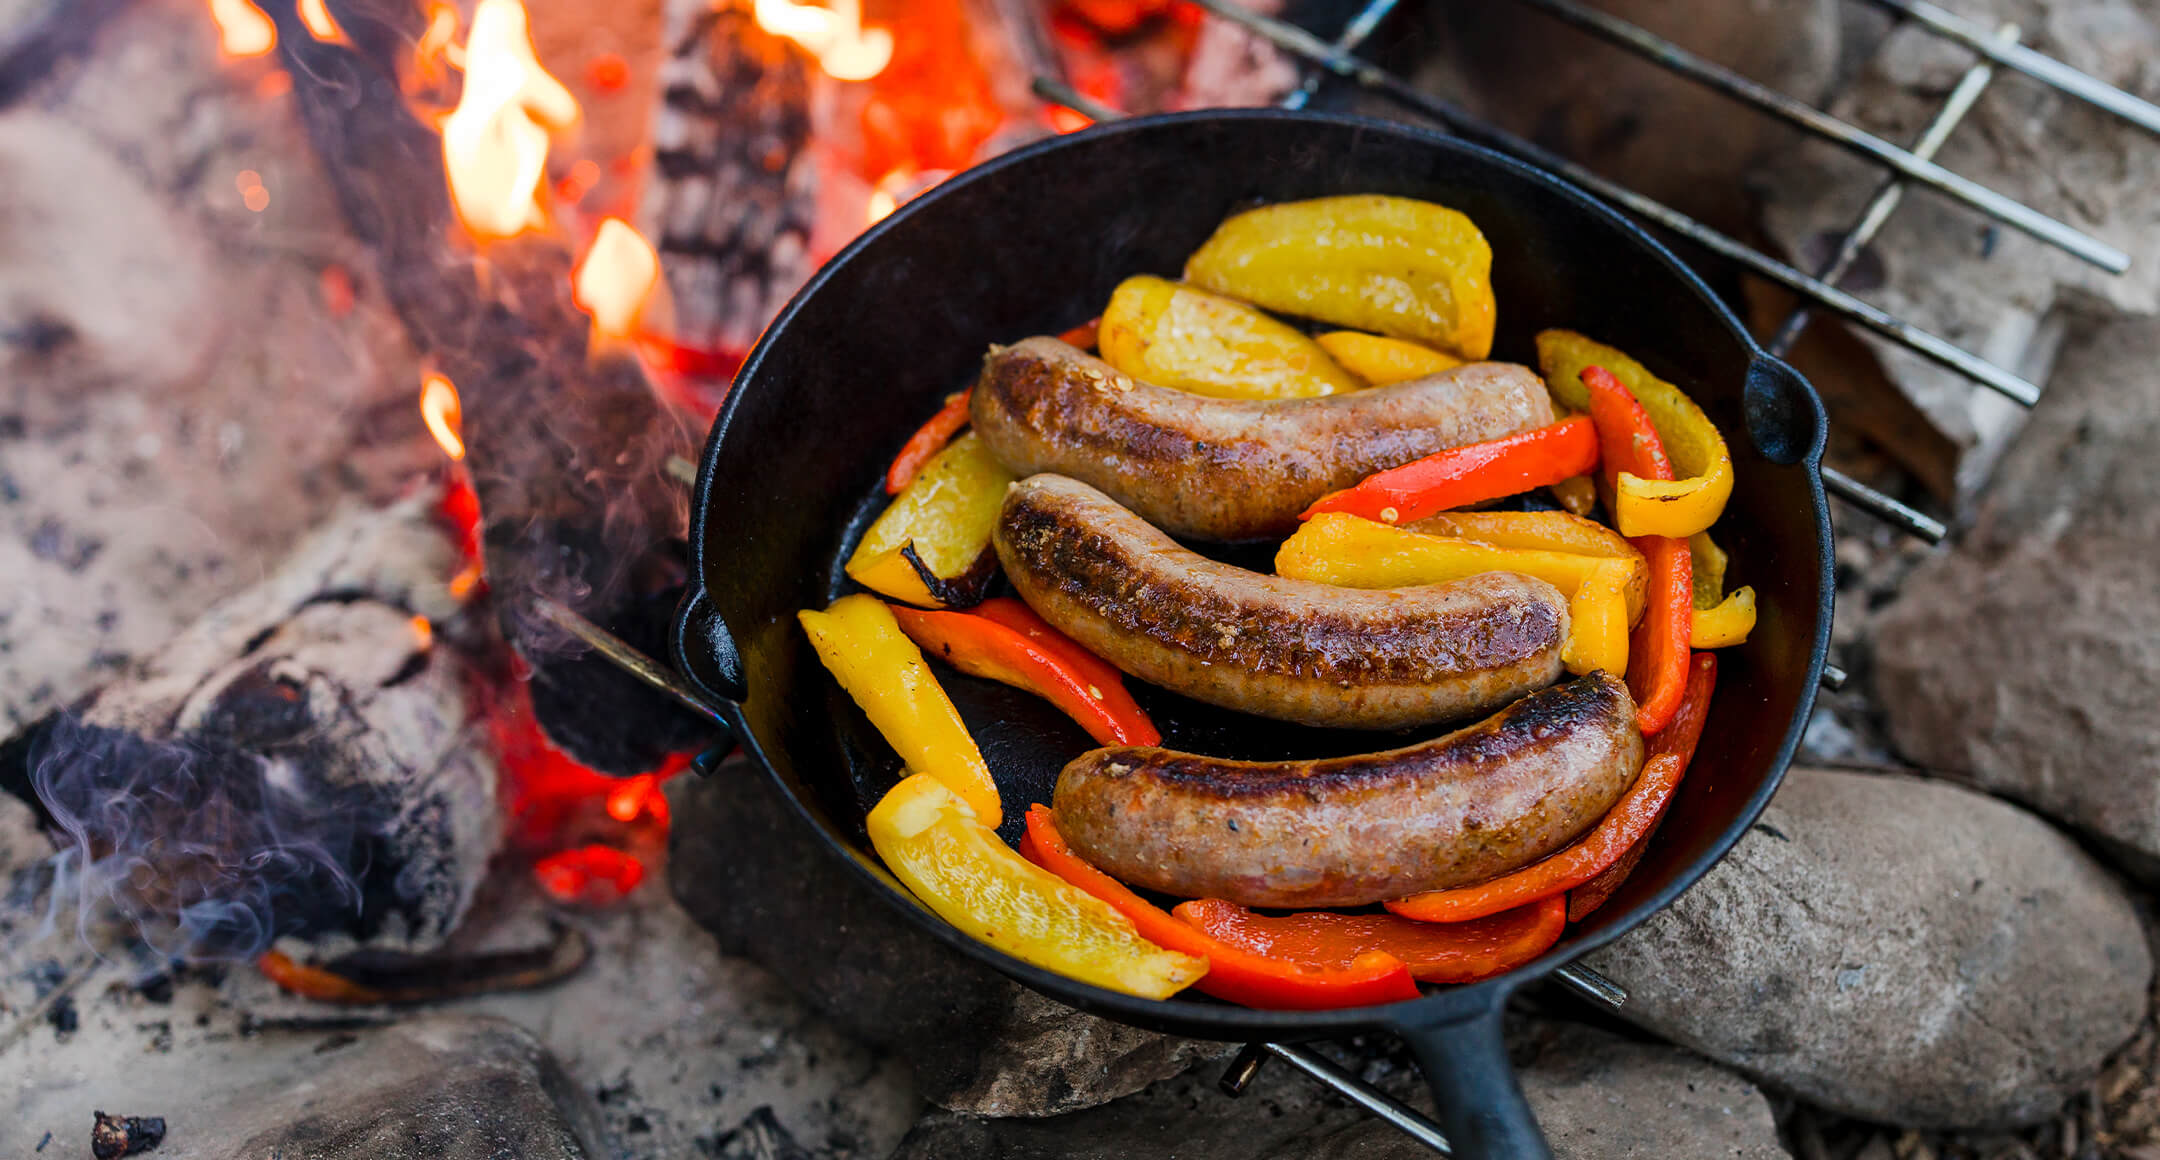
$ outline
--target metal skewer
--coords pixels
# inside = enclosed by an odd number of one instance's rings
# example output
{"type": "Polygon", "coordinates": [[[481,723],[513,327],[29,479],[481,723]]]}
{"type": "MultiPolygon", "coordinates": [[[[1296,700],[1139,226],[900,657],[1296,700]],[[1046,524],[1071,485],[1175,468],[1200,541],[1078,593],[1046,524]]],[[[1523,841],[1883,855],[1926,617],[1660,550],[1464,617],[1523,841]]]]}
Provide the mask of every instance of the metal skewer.
{"type": "Polygon", "coordinates": [[[691,710],[724,726],[726,720],[699,692],[671,670],[661,665],[643,652],[565,606],[544,597],[533,600],[533,608],[545,619],[582,641],[612,663],[691,710]]]}

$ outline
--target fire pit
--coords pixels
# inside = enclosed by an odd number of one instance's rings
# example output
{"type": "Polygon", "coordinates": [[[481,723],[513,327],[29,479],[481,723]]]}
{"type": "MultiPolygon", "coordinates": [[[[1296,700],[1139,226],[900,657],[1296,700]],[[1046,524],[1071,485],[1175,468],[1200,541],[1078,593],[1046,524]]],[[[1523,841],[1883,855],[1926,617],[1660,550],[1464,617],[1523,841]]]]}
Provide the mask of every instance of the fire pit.
{"type": "Polygon", "coordinates": [[[1759,30],[1716,6],[1550,0],[1416,12],[1345,0],[852,0],[612,5],[452,0],[101,0],[0,13],[0,165],[20,199],[0,227],[0,504],[16,587],[0,606],[0,1073],[21,1078],[0,1133],[7,1154],[213,1155],[416,1146],[400,1124],[463,1116],[529,1155],[1153,1155],[1419,1154],[1440,1136],[1395,1044],[1210,1044],[1125,1030],[1034,997],[924,939],[808,852],[770,788],[731,762],[700,691],[670,671],[667,629],[686,579],[690,460],[739,363],[784,302],[853,236],[952,174],[1031,140],[1135,112],[1247,103],[1351,109],[1437,126],[1560,173],[1651,226],[1826,391],[1834,435],[1824,479],[1848,507],[1838,557],[1842,603],[1827,694],[1808,732],[1801,769],[1725,865],[1657,921],[1515,1003],[1508,1038],[1533,1106],[1561,1155],[2133,1156],[2160,1143],[2143,892],[2160,860],[2133,771],[2152,754],[2149,727],[2095,717],[2092,754],[2004,705],[2049,702],[2046,620],[2130,690],[2154,684],[2151,617],[2110,569],[2155,546],[2126,464],[2151,418],[2133,371],[2147,340],[2156,90],[2135,46],[2160,46],[2151,15],[2112,0],[1934,6],[1911,0],[1789,4],[1759,30]],[[1984,608],[1990,644],[1959,666],[1964,606],[1984,608]]]}

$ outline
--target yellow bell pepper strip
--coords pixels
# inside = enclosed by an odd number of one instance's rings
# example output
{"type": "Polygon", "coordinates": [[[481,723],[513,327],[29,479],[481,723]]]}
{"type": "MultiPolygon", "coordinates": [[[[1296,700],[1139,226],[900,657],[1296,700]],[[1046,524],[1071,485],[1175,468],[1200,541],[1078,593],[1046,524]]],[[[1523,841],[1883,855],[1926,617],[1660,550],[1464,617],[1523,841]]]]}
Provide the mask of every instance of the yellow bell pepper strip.
{"type": "Polygon", "coordinates": [[[1568,672],[1581,676],[1600,669],[1618,676],[1626,674],[1629,654],[1629,625],[1625,591],[1631,572],[1623,560],[1601,560],[1583,579],[1570,599],[1570,632],[1561,657],[1568,672]]]}
{"type": "Polygon", "coordinates": [[[1579,379],[1584,368],[1600,365],[1617,377],[1645,408],[1674,469],[1674,478],[1660,480],[1625,471],[1613,482],[1610,504],[1618,531],[1627,536],[1656,535],[1686,537],[1705,530],[1718,520],[1733,489],[1732,459],[1722,435],[1692,399],[1621,352],[1568,330],[1548,330],[1537,335],[1540,368],[1557,400],[1574,410],[1586,410],[1589,401],[1579,379]]]}
{"type": "MultiPolygon", "coordinates": [[[[1674,722],[1647,746],[1651,759],[1663,756],[1676,761],[1683,774],[1691,762],[1703,729],[1716,680],[1716,658],[1709,654],[1699,654],[1692,659],[1688,689],[1674,722]]],[[[1662,819],[1662,809],[1644,836],[1636,841],[1613,865],[1568,893],[1568,921],[1577,923],[1604,904],[1632,872],[1645,853],[1662,819]]]]}
{"type": "Polygon", "coordinates": [[[897,495],[907,487],[931,458],[946,446],[969,421],[970,388],[947,396],[940,410],[910,437],[889,467],[884,480],[887,495],[897,495]]]}
{"type": "MultiPolygon", "coordinates": [[[[1627,682],[1637,702],[1638,729],[1646,736],[1657,734],[1671,719],[1684,692],[1693,614],[1692,568],[1686,539],[1666,536],[1640,536],[1631,540],[1647,561],[1649,572],[1647,610],[1631,638],[1627,682]]],[[[1615,376],[1601,367],[1591,366],[1580,373],[1603,446],[1603,469],[1609,476],[1630,472],[1653,479],[1671,475],[1672,469],[1644,407],[1615,376]]]]}
{"type": "Polygon", "coordinates": [[[1648,744],[1645,764],[1630,788],[1591,832],[1570,846],[1512,873],[1478,885],[1426,892],[1383,904],[1392,913],[1419,921],[1443,923],[1465,922],[1501,913],[1584,886],[1615,865],[1656,827],[1671,799],[1693,754],[1715,683],[1715,658],[1707,653],[1693,664],[1694,674],[1686,685],[1690,713],[1676,717],[1678,727],[1648,744]]]}
{"type": "Polygon", "coordinates": [[[1262,1009],[1314,1010],[1356,1007],[1416,998],[1420,995],[1409,969],[1400,961],[1382,952],[1352,959],[1336,967],[1315,967],[1225,943],[1154,905],[1074,853],[1056,829],[1054,816],[1048,807],[1037,803],[1027,813],[1027,834],[1019,848],[1024,857],[1108,904],[1132,922],[1141,936],[1170,949],[1206,958],[1209,970],[1195,985],[1196,989],[1220,999],[1262,1009]]]}
{"type": "Polygon", "coordinates": [[[1742,643],[1753,628],[1756,617],[1755,595],[1751,587],[1743,587],[1727,595],[1722,587],[1729,557],[1705,532],[1689,537],[1694,609],[1690,644],[1694,649],[1715,649],[1742,643]]]}
{"type": "Polygon", "coordinates": [[[1586,473],[1596,466],[1599,451],[1596,431],[1586,416],[1575,416],[1556,423],[1492,440],[1448,449],[1373,475],[1350,488],[1329,493],[1300,514],[1303,520],[1328,512],[1340,512],[1389,523],[1411,522],[1450,509],[1512,495],[1586,473]]]}
{"type": "Polygon", "coordinates": [[[1416,921],[1389,914],[1342,914],[1325,911],[1306,911],[1277,916],[1262,915],[1222,899],[1181,902],[1172,913],[1228,945],[1323,967],[1343,968],[1362,954],[1383,953],[1406,964],[1415,979],[1428,983],[1465,984],[1509,971],[1537,957],[1556,942],[1567,926],[1565,899],[1558,893],[1483,919],[1441,925],[1416,921]]]}
{"type": "Polygon", "coordinates": [[[1419,379],[1463,365],[1464,360],[1413,342],[1355,331],[1339,330],[1318,335],[1316,341],[1346,370],[1374,386],[1419,379]]]}
{"type": "Polygon", "coordinates": [[[1157,745],[1162,737],[1119,680],[1108,680],[1098,672],[1082,673],[1069,663],[1067,655],[977,612],[927,611],[895,606],[891,609],[901,629],[927,652],[967,674],[1004,683],[1044,698],[1078,722],[1099,745],[1157,745]]]}
{"type": "Polygon", "coordinates": [[[1572,477],[1552,485],[1550,489],[1557,500],[1568,513],[1581,517],[1588,517],[1594,509],[1597,499],[1595,484],[1588,475],[1572,477]]]}
{"type": "Polygon", "coordinates": [[[1382,195],[1348,195],[1268,205],[1229,217],[1186,262],[1186,281],[1265,309],[1359,330],[1412,340],[1474,361],[1490,354],[1497,312],[1490,280],[1492,248],[1468,216],[1435,203],[1382,195]]]}
{"type": "Polygon", "coordinates": [[[1608,557],[1640,562],[1640,554],[1624,537],[1602,524],[1561,511],[1472,511],[1442,513],[1399,526],[1412,531],[1478,541],[1498,547],[1546,550],[1588,556],[1608,557]]]}
{"type": "Polygon", "coordinates": [[[1631,622],[1644,608],[1646,569],[1633,557],[1618,558],[1522,548],[1506,548],[1476,541],[1427,534],[1338,513],[1313,517],[1280,546],[1274,562],[1278,575],[1346,587],[1377,589],[1441,583],[1487,572],[1513,571],[1545,580],[1571,598],[1592,573],[1607,565],[1621,565],[1626,621],[1631,622]]]}
{"type": "Polygon", "coordinates": [[[1209,968],[1205,959],[1166,949],[1143,938],[1129,921],[1109,905],[1028,861],[1002,842],[964,802],[933,777],[918,773],[899,782],[870,812],[865,822],[872,844],[885,865],[922,902],[962,932],[1019,959],[1077,980],[1145,998],[1166,998],[1201,978],[1209,968]]]}
{"type": "Polygon", "coordinates": [[[1003,498],[1014,478],[992,455],[976,434],[968,431],[937,452],[868,529],[843,568],[855,582],[895,600],[934,608],[970,606],[982,600],[997,575],[997,560],[989,542],[1003,498]]]}
{"type": "Polygon", "coordinates": [[[1689,550],[1691,561],[1692,598],[1695,607],[1700,610],[1714,607],[1724,599],[1724,579],[1729,563],[1729,555],[1713,541],[1706,531],[1689,536],[1689,550]]]}
{"type": "Polygon", "coordinates": [[[1145,382],[1207,396],[1240,399],[1285,399],[1329,395],[1363,388],[1364,382],[1340,367],[1322,346],[1299,330],[1248,305],[1193,287],[1145,275],[1128,278],[1115,289],[1098,327],[1099,356],[1117,370],[1145,382]]]}
{"type": "Polygon", "coordinates": [[[888,605],[865,593],[837,599],[826,611],[802,610],[797,616],[823,664],[861,708],[909,768],[936,778],[965,800],[977,818],[994,829],[1002,819],[999,793],[982,755],[947,695],[929,670],[918,648],[902,631],[888,605]]]}

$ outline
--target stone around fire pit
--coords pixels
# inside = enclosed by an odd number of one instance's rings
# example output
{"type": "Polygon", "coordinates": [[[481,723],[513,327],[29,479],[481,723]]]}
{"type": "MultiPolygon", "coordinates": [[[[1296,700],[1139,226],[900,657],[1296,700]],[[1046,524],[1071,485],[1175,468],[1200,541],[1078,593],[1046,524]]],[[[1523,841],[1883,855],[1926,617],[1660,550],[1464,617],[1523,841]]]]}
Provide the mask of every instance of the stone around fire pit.
{"type": "Polygon", "coordinates": [[[1588,961],[1629,990],[1624,1017],[1811,1102],[1859,1118],[1916,1126],[1973,1128],[2029,1123],[2047,1116],[2090,1081],[2104,1058],[2135,1031],[2145,1011],[2153,963],[2131,902],[2107,873],[2059,833],[2013,806],[1957,787],[1909,778],[1795,769],[1760,820],[1724,861],[1672,906],[1588,961]]]}
{"type": "Polygon", "coordinates": [[[2152,565],[2160,559],[2160,459],[2160,393],[2153,388],[2160,359],[2160,321],[2128,320],[2074,328],[2056,382],[2007,456],[1971,534],[1919,570],[1877,621],[1877,687],[1895,745],[1915,763],[2021,801],[2104,842],[2123,865],[2148,880],[2160,880],[2160,611],[2152,565]]]}

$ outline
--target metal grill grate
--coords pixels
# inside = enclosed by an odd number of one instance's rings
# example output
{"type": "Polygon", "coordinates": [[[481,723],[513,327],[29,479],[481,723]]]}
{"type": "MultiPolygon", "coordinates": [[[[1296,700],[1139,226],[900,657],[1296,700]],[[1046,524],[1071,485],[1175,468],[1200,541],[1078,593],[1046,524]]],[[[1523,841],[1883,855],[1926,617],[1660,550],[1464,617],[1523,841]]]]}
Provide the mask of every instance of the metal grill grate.
{"type": "MultiPolygon", "coordinates": [[[[1922,185],[2117,275],[2128,269],[2129,256],[2096,238],[1933,163],[1932,158],[1990,83],[1999,64],[2160,135],[2160,107],[2025,47],[2014,24],[1990,31],[1922,0],[1869,0],[1973,51],[1978,56],[1911,149],[1904,148],[1692,54],[1672,42],[1576,0],[1517,0],[1615,44],[1688,79],[1864,157],[1887,170],[1883,185],[1845,235],[1836,254],[1810,274],[1417,88],[1355,53],[1396,6],[1398,0],[1370,0],[1332,44],[1293,24],[1247,10],[1232,0],[1193,0],[1200,8],[1249,30],[1315,68],[1282,103],[1293,108],[1307,104],[1327,76],[1343,78],[1456,134],[1559,174],[1638,216],[1797,294],[1804,301],[1765,345],[1783,357],[1819,310],[1828,310],[2029,407],[2039,400],[2040,387],[2003,367],[1837,288],[1839,282],[1898,207],[1907,187],[1922,185]]],[[[1946,524],[1834,468],[1822,469],[1826,488],[1841,498],[1932,544],[1947,536],[1946,524]]],[[[1052,76],[1035,78],[1036,95],[1100,120],[1122,116],[1052,76]]]]}

